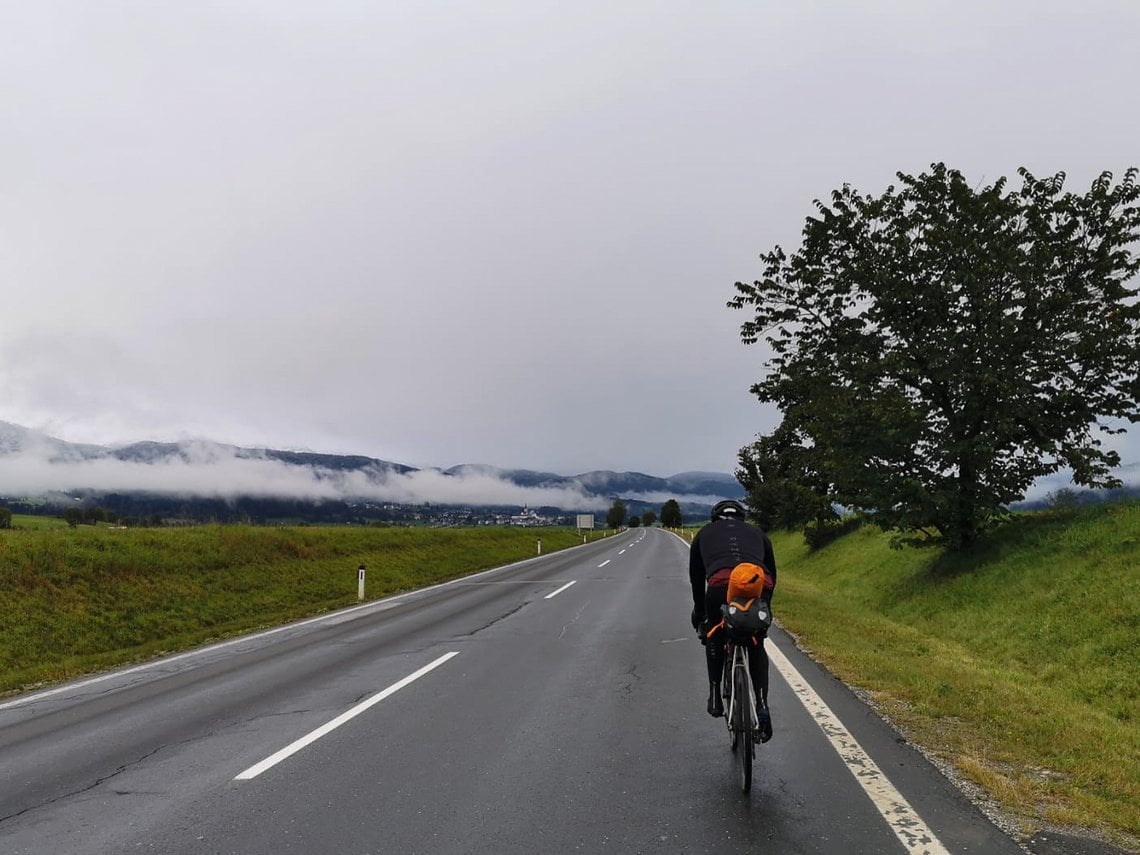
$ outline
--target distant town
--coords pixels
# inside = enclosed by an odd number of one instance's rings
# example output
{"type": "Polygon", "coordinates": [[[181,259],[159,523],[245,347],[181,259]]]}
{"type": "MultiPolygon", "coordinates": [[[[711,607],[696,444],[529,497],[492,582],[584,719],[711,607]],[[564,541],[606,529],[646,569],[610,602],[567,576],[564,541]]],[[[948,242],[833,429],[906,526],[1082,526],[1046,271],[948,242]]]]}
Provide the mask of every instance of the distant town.
{"type": "MultiPolygon", "coordinates": [[[[110,525],[118,527],[181,527],[208,524],[244,524],[264,526],[317,525],[462,527],[485,526],[607,528],[614,508],[603,511],[568,510],[556,507],[455,505],[361,501],[352,502],[336,501],[317,502],[247,497],[228,500],[145,494],[55,494],[47,498],[0,497],[0,514],[11,523],[13,515],[61,518],[71,525],[110,525]]],[[[662,506],[638,500],[613,500],[624,509],[618,525],[651,524],[661,517],[662,506]]],[[[704,519],[708,509],[700,505],[680,504],[681,519],[704,519]]],[[[0,520],[0,528],[9,527],[0,520]]]]}
{"type": "MultiPolygon", "coordinates": [[[[73,497],[65,501],[33,501],[0,497],[0,507],[9,514],[58,517],[74,525],[108,524],[125,527],[177,527],[212,523],[270,525],[353,525],[455,527],[486,526],[515,526],[528,527],[577,526],[581,515],[556,508],[506,507],[475,507],[422,504],[329,502],[321,503],[300,503],[283,500],[241,499],[229,502],[197,499],[110,495],[95,499],[73,497]]],[[[594,514],[598,526],[604,525],[604,515],[594,514]]]]}
{"type": "Polygon", "coordinates": [[[389,503],[381,505],[361,505],[362,516],[366,518],[376,511],[380,510],[387,521],[409,524],[423,524],[439,527],[451,527],[488,525],[534,527],[561,526],[576,525],[577,515],[564,513],[555,509],[544,509],[543,514],[525,505],[521,510],[513,512],[496,509],[446,506],[404,505],[389,503]]]}

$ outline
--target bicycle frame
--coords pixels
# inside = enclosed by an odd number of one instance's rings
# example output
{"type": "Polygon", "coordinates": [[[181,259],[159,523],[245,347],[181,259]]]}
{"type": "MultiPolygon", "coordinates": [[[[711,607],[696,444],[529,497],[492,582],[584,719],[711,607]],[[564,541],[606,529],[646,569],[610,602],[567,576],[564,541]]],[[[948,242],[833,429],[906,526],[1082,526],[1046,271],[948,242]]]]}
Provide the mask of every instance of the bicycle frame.
{"type": "Polygon", "coordinates": [[[726,651],[724,677],[728,706],[726,720],[732,749],[739,760],[742,792],[747,795],[751,789],[755,747],[759,739],[759,725],[756,706],[756,698],[748,666],[748,657],[745,645],[726,639],[726,651]]]}
{"type": "Polygon", "coordinates": [[[759,726],[756,704],[755,692],[748,666],[748,654],[743,645],[729,641],[726,645],[726,650],[723,695],[728,701],[726,713],[726,722],[730,733],[734,733],[735,711],[737,703],[744,704],[744,721],[750,723],[750,730],[758,732],[759,726]],[[744,683],[747,688],[747,698],[736,698],[736,687],[737,681],[733,678],[736,673],[742,673],[744,683]]]}

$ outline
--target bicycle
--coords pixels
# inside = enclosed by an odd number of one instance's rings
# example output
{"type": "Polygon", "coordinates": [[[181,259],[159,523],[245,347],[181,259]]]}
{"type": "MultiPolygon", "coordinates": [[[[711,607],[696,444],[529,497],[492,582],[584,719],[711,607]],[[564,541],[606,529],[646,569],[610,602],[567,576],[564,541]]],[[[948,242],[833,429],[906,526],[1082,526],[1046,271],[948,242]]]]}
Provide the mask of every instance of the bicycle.
{"type": "Polygon", "coordinates": [[[751,787],[756,743],[763,741],[756,694],[749,668],[749,645],[761,645],[771,623],[771,612],[762,601],[750,600],[747,604],[737,601],[729,602],[723,609],[725,617],[721,625],[724,629],[725,658],[722,695],[726,700],[725,717],[732,751],[737,754],[740,768],[742,793],[749,794],[751,787]]]}
{"type": "Polygon", "coordinates": [[[744,644],[730,640],[726,644],[723,695],[727,701],[725,716],[732,751],[737,754],[740,768],[742,793],[747,794],[751,790],[753,764],[756,744],[759,740],[759,720],[757,715],[755,693],[748,667],[748,655],[744,644]]]}

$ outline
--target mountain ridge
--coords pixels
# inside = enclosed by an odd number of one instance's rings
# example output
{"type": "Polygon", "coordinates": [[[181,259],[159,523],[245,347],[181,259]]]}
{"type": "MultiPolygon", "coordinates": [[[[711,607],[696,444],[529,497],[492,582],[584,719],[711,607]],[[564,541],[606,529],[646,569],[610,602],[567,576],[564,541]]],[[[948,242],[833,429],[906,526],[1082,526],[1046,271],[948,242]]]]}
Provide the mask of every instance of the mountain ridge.
{"type": "MultiPolygon", "coordinates": [[[[117,445],[73,443],[10,422],[0,421],[0,460],[9,455],[35,455],[48,464],[70,464],[114,461],[146,467],[177,463],[187,467],[212,465],[227,461],[272,462],[322,478],[341,476],[360,476],[368,483],[383,484],[393,477],[430,473],[457,480],[480,478],[505,482],[523,488],[572,491],[591,497],[619,498],[656,502],[662,494],[711,499],[744,496],[744,490],[734,476],[724,473],[689,471],[663,477],[632,471],[596,470],[570,475],[519,468],[505,468],[472,463],[442,468],[420,468],[364,455],[338,454],[241,446],[201,439],[172,442],[140,441],[117,445]]],[[[101,490],[103,485],[75,483],[73,489],[101,490]]],[[[503,502],[489,499],[485,503],[466,502],[472,504],[498,505],[503,502]]]]}

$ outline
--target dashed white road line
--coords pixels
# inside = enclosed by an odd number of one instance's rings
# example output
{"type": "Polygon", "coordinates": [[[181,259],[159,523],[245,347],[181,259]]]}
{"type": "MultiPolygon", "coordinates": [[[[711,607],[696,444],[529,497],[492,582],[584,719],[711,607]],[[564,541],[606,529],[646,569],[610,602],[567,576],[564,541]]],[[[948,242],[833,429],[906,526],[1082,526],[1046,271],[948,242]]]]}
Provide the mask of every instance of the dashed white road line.
{"type": "Polygon", "coordinates": [[[276,752],[264,760],[250,767],[236,776],[234,780],[249,780],[256,777],[354,718],[381,701],[458,655],[458,650],[445,654],[427,665],[353,707],[327,723],[276,752]]]}
{"type": "Polygon", "coordinates": [[[607,560],[596,566],[600,568],[604,567],[610,563],[611,563],[611,559],[607,559],[607,560]]]}
{"type": "Polygon", "coordinates": [[[577,580],[572,580],[551,593],[547,595],[543,598],[548,600],[553,598],[575,584],[577,580]]]}
{"type": "Polygon", "coordinates": [[[847,767],[909,853],[916,855],[951,855],[948,851],[889,780],[815,691],[773,643],[766,645],[769,657],[808,711],[819,725],[847,767]]]}

